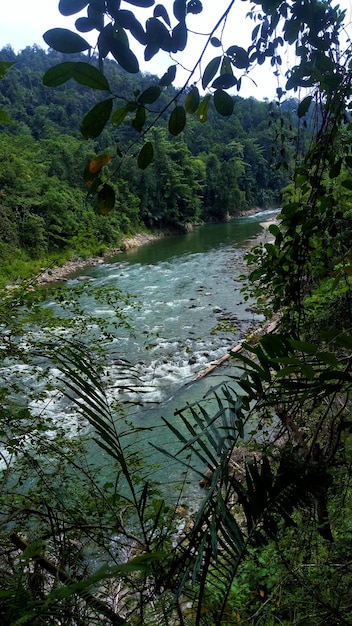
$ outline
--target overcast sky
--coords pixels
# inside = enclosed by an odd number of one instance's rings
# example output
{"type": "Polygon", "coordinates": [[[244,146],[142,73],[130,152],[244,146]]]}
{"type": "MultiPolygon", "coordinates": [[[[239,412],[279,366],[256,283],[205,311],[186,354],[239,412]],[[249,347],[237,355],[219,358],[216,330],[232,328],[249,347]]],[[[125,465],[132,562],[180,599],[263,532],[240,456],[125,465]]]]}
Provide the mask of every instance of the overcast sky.
{"type": "MultiPolygon", "coordinates": [[[[74,23],[77,16],[63,17],[58,10],[58,0],[17,0],[13,3],[7,2],[0,10],[0,47],[10,44],[16,52],[26,47],[36,44],[46,49],[42,36],[45,31],[57,27],[61,27],[74,30],[74,23]]],[[[250,43],[250,36],[255,24],[245,16],[252,3],[238,0],[227,27],[226,36],[226,45],[240,45],[247,47],[250,43]]],[[[266,98],[273,99],[278,85],[269,64],[261,67],[251,75],[256,82],[256,87],[249,78],[242,81],[243,86],[239,94],[243,97],[253,96],[258,99],[266,98]]],[[[203,0],[203,13],[196,16],[188,16],[188,26],[204,33],[212,27],[228,5],[229,0],[203,0]]],[[[161,76],[172,62],[166,53],[161,53],[149,63],[144,63],[142,55],[138,54],[142,70],[151,72],[161,76]]],[[[199,55],[203,45],[204,39],[195,36],[190,39],[191,45],[187,47],[187,52],[180,59],[186,67],[190,68],[199,55]]],[[[144,24],[147,17],[151,15],[153,8],[139,10],[140,21],[144,24]]],[[[185,81],[186,74],[178,70],[176,82],[179,86],[185,81]]],[[[173,0],[164,0],[164,4],[168,9],[171,17],[173,0]]],[[[124,1],[121,8],[135,10],[133,6],[124,1]]],[[[342,0],[339,5],[351,5],[351,0],[342,0]]],[[[215,57],[216,49],[212,48],[211,52],[215,57]]],[[[82,35],[88,39],[90,35],[82,35]]],[[[81,15],[87,15],[85,10],[81,15]]],[[[95,39],[90,39],[92,44],[95,39]]],[[[285,57],[283,63],[285,65],[285,57]]]]}

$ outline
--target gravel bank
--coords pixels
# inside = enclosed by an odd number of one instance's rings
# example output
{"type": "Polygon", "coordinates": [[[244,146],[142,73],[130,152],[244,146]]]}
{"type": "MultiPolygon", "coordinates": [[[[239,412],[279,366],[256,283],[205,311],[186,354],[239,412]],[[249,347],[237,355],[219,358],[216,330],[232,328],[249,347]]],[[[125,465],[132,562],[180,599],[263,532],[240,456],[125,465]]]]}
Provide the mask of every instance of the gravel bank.
{"type": "Polygon", "coordinates": [[[82,269],[103,263],[108,259],[122,252],[152,242],[166,235],[159,233],[155,234],[138,234],[123,240],[120,248],[108,250],[102,257],[90,257],[86,259],[79,258],[75,258],[65,263],[64,265],[45,269],[38,277],[38,284],[45,284],[63,280],[69,275],[82,269]]]}

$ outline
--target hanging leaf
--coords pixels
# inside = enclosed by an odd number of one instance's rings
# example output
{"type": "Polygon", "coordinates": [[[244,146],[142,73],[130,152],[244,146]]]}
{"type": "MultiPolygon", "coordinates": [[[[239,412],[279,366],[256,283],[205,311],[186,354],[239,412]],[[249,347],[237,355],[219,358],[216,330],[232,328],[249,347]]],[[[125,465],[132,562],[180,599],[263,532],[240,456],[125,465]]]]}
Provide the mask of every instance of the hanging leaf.
{"type": "Polygon", "coordinates": [[[85,183],[88,189],[88,195],[95,195],[103,183],[102,179],[98,176],[91,175],[91,179],[86,179],[85,183]]]}
{"type": "Polygon", "coordinates": [[[142,148],[138,156],[137,163],[138,163],[138,167],[143,170],[147,168],[151,163],[153,161],[154,153],[153,146],[151,142],[146,142],[142,148]]]}
{"type": "Polygon", "coordinates": [[[89,0],[60,0],[58,7],[61,14],[65,16],[69,16],[79,12],[83,9],[89,4],[89,0]]]}
{"type": "Polygon", "coordinates": [[[91,160],[88,166],[89,170],[90,173],[94,174],[98,174],[105,165],[110,161],[112,157],[111,155],[107,153],[102,153],[104,154],[99,155],[95,158],[91,160]]]}
{"type": "Polygon", "coordinates": [[[299,118],[301,118],[305,116],[309,110],[311,102],[312,102],[312,96],[307,96],[300,102],[297,110],[297,114],[299,118]]]}
{"type": "Polygon", "coordinates": [[[181,21],[185,21],[186,15],[186,0],[175,0],[173,6],[173,12],[176,19],[181,22],[181,21]]]}
{"type": "Polygon", "coordinates": [[[109,47],[110,51],[116,60],[119,64],[124,69],[129,73],[138,73],[139,69],[139,65],[138,60],[134,53],[130,49],[124,42],[114,37],[109,40],[109,47]]]}
{"type": "Polygon", "coordinates": [[[124,106],[119,108],[112,114],[111,121],[112,125],[117,126],[119,126],[125,119],[129,111],[128,107],[126,105],[124,106]]]}
{"type": "Polygon", "coordinates": [[[217,72],[220,66],[221,61],[221,57],[219,56],[214,58],[209,62],[204,71],[202,79],[202,85],[203,89],[207,89],[206,88],[217,72]]]}
{"type": "Polygon", "coordinates": [[[84,138],[87,139],[94,138],[98,137],[104,128],[111,114],[113,102],[113,98],[109,98],[100,102],[96,105],[87,113],[82,122],[81,127],[81,132],[84,138]]]}
{"type": "Polygon", "coordinates": [[[89,17],[80,17],[82,18],[78,18],[75,22],[75,28],[80,32],[89,32],[95,29],[97,25],[95,20],[89,17]]]}
{"type": "Polygon", "coordinates": [[[167,86],[171,85],[174,80],[175,79],[177,66],[175,65],[171,65],[159,81],[159,85],[163,87],[167,87],[167,86]]]}
{"type": "Polygon", "coordinates": [[[78,34],[74,33],[69,30],[61,28],[55,28],[44,32],[43,38],[48,46],[59,52],[66,53],[76,53],[81,52],[90,48],[90,44],[78,34]]]}
{"type": "Polygon", "coordinates": [[[145,61],[149,61],[152,58],[158,53],[160,48],[157,46],[155,46],[147,45],[144,52],[144,57],[145,61]]]}
{"type": "Polygon", "coordinates": [[[116,21],[120,26],[129,30],[135,39],[144,45],[147,43],[146,38],[146,34],[142,26],[135,16],[132,11],[124,10],[119,10],[117,14],[116,21]]]}
{"type": "Polygon", "coordinates": [[[64,62],[50,68],[46,72],[43,77],[43,85],[50,87],[55,87],[65,83],[72,78],[72,70],[73,62],[64,62]]]}
{"type": "Polygon", "coordinates": [[[156,86],[151,86],[142,92],[138,98],[138,102],[142,104],[151,104],[155,102],[159,97],[161,93],[161,91],[160,87],[156,86]]]}
{"type": "Polygon", "coordinates": [[[335,161],[335,162],[331,167],[329,171],[329,178],[332,179],[337,178],[339,175],[341,171],[342,163],[342,158],[340,158],[335,161]]]}
{"type": "Polygon", "coordinates": [[[186,115],[184,107],[178,104],[172,112],[169,119],[169,131],[172,135],[176,136],[181,133],[184,128],[186,124],[186,115]]]}
{"type": "Polygon", "coordinates": [[[180,22],[180,23],[176,25],[172,32],[172,50],[175,54],[178,51],[183,51],[187,45],[187,41],[188,33],[186,25],[184,22],[180,22]]]}
{"type": "Polygon", "coordinates": [[[110,91],[110,86],[106,78],[103,73],[93,66],[87,63],[81,62],[72,63],[72,77],[79,83],[90,87],[94,89],[102,90],[106,91],[110,91]]]}
{"type": "Polygon", "coordinates": [[[155,7],[153,14],[155,18],[160,17],[161,17],[170,28],[171,25],[170,20],[166,9],[163,5],[159,4],[155,7]]]}
{"type": "Polygon", "coordinates": [[[211,96],[207,94],[202,101],[199,106],[197,112],[197,118],[199,122],[204,123],[208,120],[207,119],[209,109],[209,105],[211,96]]]}
{"type": "Polygon", "coordinates": [[[341,184],[343,187],[349,190],[352,190],[352,179],[345,179],[341,184]]]}
{"type": "Polygon", "coordinates": [[[132,125],[135,130],[140,133],[142,130],[146,120],[146,111],[144,107],[140,105],[137,109],[135,117],[132,122],[132,125]]]}
{"type": "Polygon", "coordinates": [[[139,20],[135,20],[135,22],[129,29],[133,37],[140,43],[144,46],[147,44],[146,32],[144,30],[142,26],[138,21],[139,20]]]}
{"type": "Polygon", "coordinates": [[[223,116],[228,116],[233,113],[234,105],[233,98],[227,93],[221,89],[217,89],[214,94],[214,105],[218,113],[223,116]]]}
{"type": "Polygon", "coordinates": [[[237,83],[237,79],[232,75],[234,74],[223,74],[221,75],[215,79],[211,86],[212,88],[217,89],[228,89],[236,85],[237,83]]]}
{"type": "Polygon", "coordinates": [[[246,69],[249,65],[249,59],[248,52],[244,48],[234,45],[225,52],[230,57],[233,64],[236,68],[241,69],[246,69]]]}
{"type": "Polygon", "coordinates": [[[153,17],[148,19],[146,23],[146,40],[148,45],[152,47],[157,47],[169,52],[172,47],[172,41],[168,30],[162,22],[157,19],[153,17]]]}
{"type": "Polygon", "coordinates": [[[113,209],[115,205],[115,192],[111,185],[104,183],[102,188],[99,191],[97,197],[98,211],[101,215],[105,215],[109,213],[113,209]]]}
{"type": "Polygon", "coordinates": [[[203,8],[202,2],[199,1],[201,0],[189,0],[187,4],[187,13],[196,14],[198,14],[202,12],[203,8]]]}
{"type": "Polygon", "coordinates": [[[210,41],[211,45],[213,45],[215,47],[220,47],[221,45],[221,41],[216,37],[211,37],[210,41]]]}
{"type": "Polygon", "coordinates": [[[299,351],[305,354],[313,355],[316,354],[317,350],[317,345],[312,343],[294,339],[289,339],[289,342],[295,350],[299,351]]]}
{"type": "Polygon", "coordinates": [[[200,99],[199,92],[198,88],[195,86],[193,86],[188,94],[187,94],[185,102],[185,106],[186,110],[189,114],[193,114],[197,111],[199,104],[200,99]]]}

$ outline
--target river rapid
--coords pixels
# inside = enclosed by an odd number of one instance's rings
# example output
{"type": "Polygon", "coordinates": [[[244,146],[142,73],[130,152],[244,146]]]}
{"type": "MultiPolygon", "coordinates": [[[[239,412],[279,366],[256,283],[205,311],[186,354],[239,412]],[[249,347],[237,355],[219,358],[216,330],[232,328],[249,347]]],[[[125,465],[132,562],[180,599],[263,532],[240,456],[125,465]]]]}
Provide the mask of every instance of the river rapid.
{"type": "MultiPolygon", "coordinates": [[[[213,401],[211,391],[227,382],[234,369],[226,363],[201,380],[196,380],[197,374],[222,356],[245,337],[249,329],[261,322],[263,318],[255,312],[250,301],[245,301],[241,276],[246,271],[245,254],[263,231],[261,223],[274,217],[277,211],[266,211],[255,215],[238,218],[227,223],[199,226],[188,234],[161,238],[153,242],[117,255],[101,264],[85,268],[69,276],[65,286],[66,299],[76,301],[70,314],[75,316],[75,307],[79,307],[80,315],[89,320],[78,336],[69,327],[52,332],[53,338],[79,339],[89,356],[91,345],[98,345],[104,361],[103,382],[106,389],[106,396],[116,414],[123,414],[134,428],[153,429],[153,434],[136,439],[141,450],[150,438],[159,445],[170,446],[170,434],[162,426],[162,419],[175,420],[176,410],[206,397],[213,401]],[[116,301],[120,311],[127,316],[130,329],[119,323],[116,301]],[[133,298],[123,299],[126,293],[133,294],[133,298]],[[104,319],[104,333],[98,322],[104,319]],[[97,297],[102,293],[106,294],[104,298],[97,297]]],[[[65,424],[66,432],[71,428],[77,432],[77,408],[71,405],[63,394],[58,393],[55,383],[61,373],[53,366],[44,365],[38,360],[35,381],[40,381],[40,367],[46,370],[45,380],[52,381],[49,389],[44,381],[41,395],[31,394],[29,406],[33,415],[45,415],[55,423],[65,424]]],[[[67,315],[61,302],[50,296],[50,287],[44,287],[48,294],[41,307],[48,312],[67,315]]],[[[24,366],[22,374],[27,376],[30,388],[31,371],[24,366]]],[[[95,450],[97,465],[101,463],[101,451],[95,450]]]]}
{"type": "MultiPolygon", "coordinates": [[[[121,327],[117,332],[111,329],[114,338],[104,345],[108,355],[110,379],[120,381],[123,373],[124,389],[117,389],[122,401],[141,401],[145,406],[165,403],[169,399],[183,393],[199,372],[218,359],[232,346],[239,342],[251,328],[262,320],[249,301],[245,301],[241,277],[246,271],[245,255],[252,240],[257,238],[262,229],[261,223],[276,213],[272,211],[266,211],[253,216],[240,218],[224,224],[199,226],[191,233],[161,239],[119,255],[108,262],[85,270],[71,277],[66,285],[70,288],[86,276],[91,290],[107,289],[113,291],[116,287],[135,296],[134,301],[123,308],[133,327],[133,334],[121,327]],[[133,378],[125,378],[127,370],[125,360],[132,366],[133,378]]],[[[90,315],[102,316],[107,320],[115,321],[115,307],[108,304],[101,306],[83,292],[81,303],[90,315]]]]}

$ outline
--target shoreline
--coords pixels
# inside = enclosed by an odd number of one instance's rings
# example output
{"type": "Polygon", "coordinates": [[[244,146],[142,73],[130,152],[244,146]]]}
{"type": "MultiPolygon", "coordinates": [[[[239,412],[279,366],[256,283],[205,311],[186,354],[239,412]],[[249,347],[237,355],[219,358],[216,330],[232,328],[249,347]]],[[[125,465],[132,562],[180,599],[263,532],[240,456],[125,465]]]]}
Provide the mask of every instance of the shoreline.
{"type": "MultiPolygon", "coordinates": [[[[109,250],[99,257],[93,256],[86,259],[76,257],[68,261],[61,266],[57,266],[43,270],[37,277],[37,285],[46,285],[52,283],[66,280],[69,275],[74,273],[87,267],[91,267],[102,264],[121,253],[152,242],[169,235],[169,232],[159,232],[157,233],[140,233],[123,239],[119,248],[114,248],[109,250]]],[[[276,222],[274,217],[260,224],[264,230],[258,238],[259,241],[264,243],[272,238],[268,230],[269,225],[276,222]]],[[[254,208],[253,209],[242,213],[237,217],[239,217],[257,214],[262,209],[254,208]]],[[[251,241],[251,247],[256,244],[251,241]]]]}
{"type": "Polygon", "coordinates": [[[168,235],[164,233],[156,233],[150,234],[144,233],[140,233],[124,239],[122,239],[121,247],[110,249],[102,255],[98,257],[94,256],[85,259],[78,257],[68,261],[61,266],[57,266],[43,270],[37,277],[37,285],[46,285],[52,283],[66,280],[69,275],[74,273],[87,267],[91,267],[105,263],[109,259],[121,253],[155,241],[168,235]]]}

